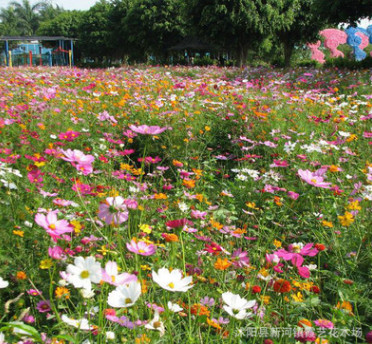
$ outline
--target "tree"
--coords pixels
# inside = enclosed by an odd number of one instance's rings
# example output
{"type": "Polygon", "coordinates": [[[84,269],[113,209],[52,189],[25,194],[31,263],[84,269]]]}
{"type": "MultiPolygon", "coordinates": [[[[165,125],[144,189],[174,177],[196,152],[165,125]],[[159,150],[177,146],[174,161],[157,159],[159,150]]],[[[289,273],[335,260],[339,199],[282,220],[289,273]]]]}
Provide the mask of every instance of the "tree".
{"type": "Polygon", "coordinates": [[[320,30],[326,25],[326,19],[320,16],[315,5],[314,7],[314,0],[299,0],[297,3],[297,7],[294,13],[293,19],[286,26],[284,21],[282,25],[274,25],[274,37],[277,37],[280,43],[282,43],[284,54],[284,62],[285,66],[289,66],[293,51],[296,45],[303,44],[310,42],[316,39],[320,30]]]}
{"type": "Polygon", "coordinates": [[[0,27],[1,33],[2,35],[11,36],[19,35],[20,34],[19,27],[19,21],[16,13],[13,7],[11,6],[6,7],[8,8],[2,8],[0,12],[0,20],[1,22],[0,27]]]}
{"type": "Polygon", "coordinates": [[[79,33],[80,47],[84,56],[94,58],[102,62],[103,60],[111,57],[113,47],[110,45],[109,18],[111,7],[107,1],[102,0],[94,5],[87,11],[83,13],[79,28],[79,33]]]}
{"type": "Polygon", "coordinates": [[[315,3],[319,16],[330,23],[337,24],[344,22],[351,24],[355,24],[359,19],[366,18],[372,18],[372,0],[331,0],[333,1],[316,0],[315,3]]]}
{"type": "Polygon", "coordinates": [[[74,10],[75,11],[66,11],[62,12],[53,19],[41,22],[40,26],[37,31],[38,35],[53,36],[63,36],[73,38],[77,38],[79,34],[79,29],[81,24],[83,13],[82,11],[78,11],[74,10]]]}
{"type": "Polygon", "coordinates": [[[272,27],[283,22],[290,23],[293,18],[293,10],[291,6],[287,8],[284,6],[285,0],[191,0],[186,5],[186,13],[191,22],[190,26],[195,28],[195,34],[211,41],[219,46],[224,50],[232,51],[240,66],[247,61],[248,49],[258,42],[262,42],[264,38],[272,32],[272,27]]]}
{"type": "Polygon", "coordinates": [[[18,22],[21,36],[22,35],[30,36],[34,35],[39,25],[40,16],[39,12],[45,4],[42,2],[38,2],[33,5],[30,4],[29,0],[23,0],[21,4],[15,1],[10,3],[10,6],[13,6],[16,14],[18,18],[18,22]]]}
{"type": "Polygon", "coordinates": [[[125,30],[128,34],[129,43],[135,46],[144,55],[147,53],[163,60],[167,58],[169,48],[177,43],[183,37],[184,25],[184,21],[181,15],[179,0],[140,0],[134,3],[124,21],[125,30]]]}

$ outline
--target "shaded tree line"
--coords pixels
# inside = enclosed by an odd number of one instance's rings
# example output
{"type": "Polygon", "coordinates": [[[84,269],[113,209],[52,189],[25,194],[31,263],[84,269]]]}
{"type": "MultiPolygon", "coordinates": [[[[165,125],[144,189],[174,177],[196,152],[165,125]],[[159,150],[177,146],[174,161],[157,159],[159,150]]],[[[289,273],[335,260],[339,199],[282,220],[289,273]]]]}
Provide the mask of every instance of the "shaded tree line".
{"type": "MultiPolygon", "coordinates": [[[[0,10],[0,35],[40,35],[73,37],[77,39],[76,44],[80,57],[102,63],[110,63],[114,61],[145,62],[150,58],[159,63],[168,63],[178,55],[171,49],[188,39],[206,42],[218,54],[226,53],[239,65],[245,64],[251,52],[267,56],[281,56],[288,66],[295,47],[317,39],[317,34],[322,28],[344,22],[354,25],[359,18],[372,18],[372,0],[335,0],[331,2],[322,0],[100,0],[87,11],[70,11],[43,1],[31,4],[29,0],[19,0],[0,10]]],[[[184,51],[179,51],[178,56],[183,55],[184,51]]]]}

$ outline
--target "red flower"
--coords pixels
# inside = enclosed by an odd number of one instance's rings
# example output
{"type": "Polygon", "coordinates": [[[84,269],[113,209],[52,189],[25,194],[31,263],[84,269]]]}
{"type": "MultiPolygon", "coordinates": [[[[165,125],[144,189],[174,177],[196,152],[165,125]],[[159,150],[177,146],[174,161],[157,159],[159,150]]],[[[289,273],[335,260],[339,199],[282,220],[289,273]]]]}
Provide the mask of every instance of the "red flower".
{"type": "Polygon", "coordinates": [[[282,293],[286,293],[290,292],[292,288],[290,282],[286,280],[282,279],[277,279],[279,280],[275,281],[273,288],[275,292],[282,293]]]}
{"type": "Polygon", "coordinates": [[[319,287],[314,285],[315,286],[311,286],[310,289],[310,291],[316,294],[319,294],[320,292],[320,291],[319,287]]]}
{"type": "Polygon", "coordinates": [[[315,247],[318,251],[322,251],[326,249],[326,246],[323,244],[317,243],[316,245],[315,243],[315,247]]]}
{"type": "Polygon", "coordinates": [[[255,293],[260,293],[261,291],[261,287],[256,285],[252,287],[252,293],[257,294],[255,293]]]}

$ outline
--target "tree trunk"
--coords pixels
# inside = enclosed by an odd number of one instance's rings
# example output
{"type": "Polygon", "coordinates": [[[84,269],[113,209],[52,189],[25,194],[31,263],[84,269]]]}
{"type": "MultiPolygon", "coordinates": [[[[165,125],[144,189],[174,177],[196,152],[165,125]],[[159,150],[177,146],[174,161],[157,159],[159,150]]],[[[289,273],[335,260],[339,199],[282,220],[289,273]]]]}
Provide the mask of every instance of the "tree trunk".
{"type": "Polygon", "coordinates": [[[285,41],[283,42],[284,46],[284,63],[285,67],[289,67],[291,62],[291,58],[293,53],[293,45],[288,42],[289,41],[285,41]]]}
{"type": "Polygon", "coordinates": [[[240,68],[247,62],[248,52],[248,46],[244,44],[239,44],[238,59],[237,63],[239,68],[240,68]]]}

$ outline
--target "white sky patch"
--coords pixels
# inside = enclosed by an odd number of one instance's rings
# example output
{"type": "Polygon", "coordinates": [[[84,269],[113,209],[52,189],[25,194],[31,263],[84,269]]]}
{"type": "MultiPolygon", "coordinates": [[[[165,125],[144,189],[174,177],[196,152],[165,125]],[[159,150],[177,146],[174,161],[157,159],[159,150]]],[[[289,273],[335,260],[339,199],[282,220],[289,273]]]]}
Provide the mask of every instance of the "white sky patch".
{"type": "MultiPolygon", "coordinates": [[[[45,2],[48,2],[54,5],[58,5],[62,7],[67,10],[87,10],[96,3],[97,0],[48,0],[45,2]]],[[[0,0],[0,8],[3,8],[8,6],[13,0],[0,0]]],[[[39,1],[30,1],[31,5],[39,1]]],[[[19,0],[15,0],[20,3],[23,1],[19,0]]]]}

